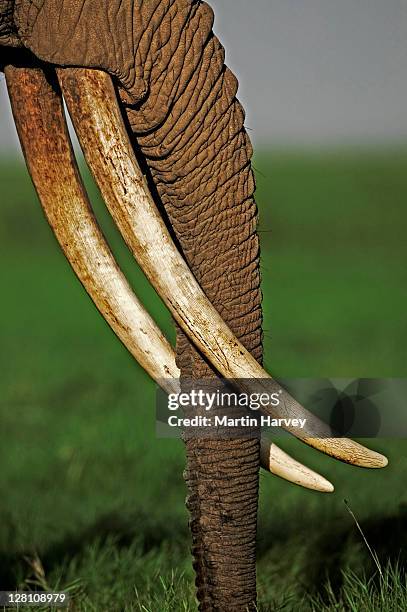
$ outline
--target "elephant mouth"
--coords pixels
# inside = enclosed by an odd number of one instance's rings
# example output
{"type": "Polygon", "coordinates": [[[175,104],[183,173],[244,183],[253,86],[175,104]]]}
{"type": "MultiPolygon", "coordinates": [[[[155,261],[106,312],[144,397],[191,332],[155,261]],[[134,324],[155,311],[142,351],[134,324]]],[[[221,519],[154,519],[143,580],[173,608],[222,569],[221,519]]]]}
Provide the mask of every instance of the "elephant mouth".
{"type": "MultiPolygon", "coordinates": [[[[173,241],[152,197],[128,136],[113,82],[108,74],[97,70],[70,68],[47,69],[19,67],[7,65],[5,73],[15,121],[27,165],[48,220],[70,264],[98,309],[116,334],[149,375],[169,392],[178,389],[179,372],[172,347],[137,298],[118,265],[99,227],[80,177],[67,128],[62,102],[64,98],[87,162],[113,219],[136,260],[178,324],[200,352],[223,378],[242,380],[243,391],[248,393],[271,380],[270,376],[236,338],[205,295],[173,241]]],[[[349,439],[329,437],[329,428],[315,417],[284,391],[280,407],[265,410],[276,419],[287,415],[287,411],[308,422],[303,430],[287,427],[288,431],[307,444],[339,460],[361,467],[378,468],[387,466],[387,458],[349,439]]],[[[261,463],[265,469],[297,484],[320,491],[331,492],[334,488],[327,480],[288,456],[269,440],[261,439],[261,463]]]]}

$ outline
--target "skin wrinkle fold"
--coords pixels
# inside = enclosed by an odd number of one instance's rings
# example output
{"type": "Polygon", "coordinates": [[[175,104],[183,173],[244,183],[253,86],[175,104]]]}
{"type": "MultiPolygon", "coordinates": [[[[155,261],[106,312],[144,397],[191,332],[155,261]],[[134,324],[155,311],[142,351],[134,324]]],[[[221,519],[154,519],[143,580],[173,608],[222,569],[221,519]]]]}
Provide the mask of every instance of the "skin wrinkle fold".
{"type": "MultiPolygon", "coordinates": [[[[219,192],[220,188],[231,189],[233,180],[239,181],[239,186],[238,189],[245,189],[245,181],[241,178],[240,173],[230,177],[222,177],[220,180],[217,178],[207,181],[205,185],[196,181],[191,185],[186,185],[182,195],[178,199],[180,205],[188,206],[192,193],[197,193],[197,190],[200,190],[203,199],[202,190],[207,192],[205,199],[207,200],[212,198],[215,192],[219,192]],[[240,181],[244,184],[242,185],[240,181]]],[[[239,171],[243,174],[246,169],[250,176],[245,177],[249,184],[255,182],[251,171],[250,161],[239,171]]],[[[165,197],[175,196],[177,194],[176,187],[172,188],[172,184],[170,183],[165,194],[162,195],[163,202],[165,197]]],[[[158,176],[155,170],[151,175],[158,181],[158,176]]],[[[253,193],[249,190],[247,190],[247,198],[253,193]]]]}
{"type": "MultiPolygon", "coordinates": [[[[250,192],[247,188],[242,194],[240,186],[243,172],[238,177],[239,188],[235,186],[236,182],[236,177],[234,177],[232,181],[227,182],[225,186],[227,189],[225,198],[225,188],[218,189],[218,194],[222,194],[223,199],[225,206],[225,210],[226,214],[230,214],[227,210],[234,205],[234,200],[231,201],[231,193],[241,193],[241,199],[246,198],[246,193],[250,192]]],[[[205,200],[202,200],[201,195],[201,189],[198,189],[196,193],[197,198],[201,201],[201,204],[197,207],[196,212],[191,208],[187,210],[186,216],[190,216],[192,213],[191,220],[194,218],[194,213],[201,218],[204,219],[206,214],[210,207],[213,197],[214,189],[211,193],[205,200]]],[[[186,244],[188,241],[188,225],[184,228],[182,221],[180,224],[180,231],[184,231],[186,244]]],[[[249,198],[247,201],[252,201],[253,215],[255,215],[257,211],[255,204],[253,206],[253,198],[249,198]]],[[[173,205],[181,208],[180,202],[176,200],[173,205]]],[[[164,203],[168,202],[168,198],[162,198],[164,203]]],[[[190,236],[194,237],[194,235],[190,231],[190,236]]],[[[251,177],[249,173],[248,180],[249,182],[251,177]]]]}
{"type": "MultiPolygon", "coordinates": [[[[226,114],[222,116],[221,121],[208,121],[205,113],[203,121],[200,115],[196,115],[190,125],[190,128],[194,134],[193,138],[187,130],[182,132],[172,141],[171,146],[166,146],[174,161],[173,172],[179,172],[179,168],[182,168],[182,153],[186,146],[193,147],[198,156],[206,146],[209,146],[216,142],[229,122],[231,118],[226,114]],[[207,141],[201,138],[199,131],[195,132],[195,122],[196,128],[200,127],[201,129],[206,131],[209,123],[211,128],[211,132],[207,141]],[[187,138],[184,134],[188,134],[187,138]]],[[[171,168],[169,165],[163,165],[162,169],[168,172],[171,168]]],[[[150,157],[152,165],[154,165],[155,157],[150,157]]],[[[231,136],[235,136],[234,132],[231,136]]]]}
{"type": "MultiPolygon", "coordinates": [[[[141,110],[141,115],[137,115],[137,122],[131,126],[138,136],[139,136],[146,132],[151,132],[151,127],[149,126],[147,130],[140,122],[140,117],[146,118],[146,105],[141,110]]],[[[183,86],[180,90],[180,94],[184,94],[184,89],[188,84],[193,76],[196,66],[196,60],[187,67],[189,68],[188,73],[185,72],[181,75],[183,86]]],[[[171,85],[171,81],[179,77],[179,71],[171,71],[171,64],[166,75],[165,82],[169,88],[171,85]]],[[[204,44],[204,40],[211,29],[212,17],[209,24],[206,23],[204,27],[200,26],[198,32],[203,32],[205,33],[199,37],[202,39],[202,44],[204,44]]],[[[155,100],[152,100],[152,103],[156,103],[159,107],[163,102],[155,93],[155,100]]],[[[175,97],[171,104],[171,112],[174,112],[174,105],[177,101],[179,97],[175,97]]],[[[154,133],[154,138],[158,139],[159,137],[157,133],[154,133]]],[[[174,57],[175,62],[177,59],[177,53],[174,57]]],[[[168,95],[170,95],[172,91],[168,91],[168,95]]],[[[191,40],[193,45],[195,39],[191,40]]],[[[164,104],[168,103],[166,98],[164,104]]],[[[199,56],[197,56],[197,57],[199,61],[199,56]]]]}
{"type": "MultiPolygon", "coordinates": [[[[153,151],[147,153],[150,158],[161,158],[165,154],[174,153],[171,150],[171,144],[168,140],[178,138],[190,139],[192,135],[198,137],[200,133],[192,129],[194,126],[193,119],[200,116],[203,109],[206,117],[206,112],[211,105],[210,97],[214,92],[218,94],[222,86],[222,69],[224,57],[222,57],[218,77],[213,64],[211,66],[211,71],[208,76],[209,61],[203,63],[205,58],[201,58],[200,63],[195,68],[191,79],[186,84],[183,101],[175,100],[172,109],[172,122],[168,122],[168,126],[165,124],[161,126],[160,131],[154,134],[154,139],[160,138],[160,147],[163,151],[154,151],[154,147],[157,143],[152,143],[153,151]],[[185,117],[185,108],[189,109],[188,117],[185,117]],[[191,132],[184,129],[188,124],[191,128],[191,132]],[[194,100],[194,96],[199,96],[198,100],[194,100]],[[171,132],[175,132],[176,136],[171,136],[171,132]],[[214,74],[214,79],[209,75],[214,74]],[[206,89],[203,87],[206,81],[206,89]]],[[[148,136],[143,137],[143,146],[147,147],[148,151],[148,136]]],[[[137,126],[135,124],[132,129],[137,130],[137,126]]]]}
{"type": "MultiPolygon", "coordinates": [[[[202,131],[212,133],[215,125],[223,119],[225,114],[218,106],[218,102],[221,97],[222,88],[225,81],[225,73],[220,72],[219,77],[215,82],[210,91],[198,94],[191,91],[191,95],[201,95],[201,106],[196,108],[198,100],[194,102],[194,111],[189,113],[182,123],[177,119],[178,123],[174,123],[171,127],[171,131],[175,133],[175,128],[179,126],[178,133],[172,136],[174,142],[178,138],[177,144],[179,148],[177,151],[178,155],[174,157],[174,162],[181,157],[179,149],[188,145],[196,144],[202,136],[202,131]],[[208,109],[213,110],[213,117],[208,116],[208,109]],[[215,97],[215,103],[213,103],[213,97],[215,97]],[[191,134],[193,134],[193,138],[191,140],[191,134]]],[[[155,152],[154,147],[151,152],[147,145],[148,156],[151,160],[153,164],[156,159],[163,161],[163,154],[165,151],[160,144],[161,150],[155,152]]],[[[174,152],[170,144],[166,144],[167,155],[171,154],[171,159],[174,152]]],[[[177,113],[177,117],[185,111],[182,107],[177,113]]],[[[140,138],[141,144],[144,146],[147,139],[140,138]]],[[[190,90],[198,89],[193,82],[190,90]]],[[[233,96],[227,109],[230,111],[230,106],[233,100],[233,96]]],[[[201,149],[196,147],[198,153],[201,149]]],[[[160,134],[155,134],[156,139],[160,134]]],[[[244,112],[241,113],[244,120],[244,112]]],[[[232,133],[237,133],[235,129],[232,133]]],[[[205,146],[208,143],[204,141],[205,146]]]]}
{"type": "MultiPolygon", "coordinates": [[[[211,238],[208,238],[209,247],[205,249],[203,244],[201,249],[198,249],[200,245],[194,246],[192,253],[195,261],[200,265],[200,279],[204,281],[207,274],[211,274],[211,262],[212,248],[211,246],[216,238],[215,230],[211,234],[211,238]]],[[[232,278],[242,277],[246,273],[250,272],[250,266],[252,262],[251,261],[237,268],[228,267],[228,271],[225,275],[225,279],[230,287],[232,278]]],[[[219,224],[219,231],[225,228],[224,224],[219,224]]],[[[234,244],[228,245],[231,249],[236,248],[234,244]]],[[[238,229],[238,224],[232,228],[238,229]]],[[[247,293],[241,293],[242,298],[247,293]]],[[[226,295],[223,302],[225,304],[226,295]]],[[[226,260],[224,264],[228,263],[226,260]]]]}
{"type": "MultiPolygon", "coordinates": [[[[216,232],[219,226],[223,227],[228,221],[227,211],[222,211],[217,214],[212,216],[208,206],[203,207],[201,205],[198,210],[202,220],[202,231],[207,235],[209,240],[216,232]]],[[[236,206],[237,221],[240,220],[240,215],[248,224],[253,218],[252,211],[247,211],[242,205],[236,206]]],[[[192,212],[194,211],[189,211],[182,226],[187,234],[188,227],[188,223],[191,223],[194,218],[192,212]]],[[[185,237],[185,243],[188,244],[190,239],[193,240],[193,234],[189,237],[191,238],[185,237]]],[[[230,227],[237,227],[239,223],[236,222],[236,224],[230,227]]],[[[200,254],[196,252],[195,256],[199,258],[200,254]]],[[[193,247],[192,241],[190,245],[190,247],[193,247]]]]}
{"type": "Polygon", "coordinates": [[[206,149],[199,154],[195,155],[194,159],[189,161],[182,169],[177,172],[173,169],[172,171],[155,173],[156,178],[168,184],[181,182],[184,179],[194,182],[199,180],[202,176],[206,177],[210,165],[213,164],[215,158],[221,157],[220,163],[232,163],[228,154],[228,149],[232,148],[235,155],[246,154],[245,146],[246,142],[241,132],[237,132],[234,136],[229,139],[218,139],[219,148],[208,141],[206,149]],[[239,145],[237,148],[235,141],[239,141],[239,145]],[[243,138],[243,144],[241,141],[243,138]]]}
{"type": "MultiPolygon", "coordinates": [[[[202,129],[206,131],[208,128],[208,123],[211,127],[211,134],[208,140],[208,146],[215,142],[221,135],[226,126],[230,127],[230,114],[228,111],[219,117],[215,115],[216,119],[210,117],[210,114],[203,111],[204,117],[203,122],[199,115],[196,116],[196,122],[202,124],[202,129]]],[[[192,140],[184,144],[181,140],[180,144],[184,146],[195,146],[198,154],[201,152],[206,143],[203,139],[199,142],[199,135],[192,139],[192,140]]],[[[235,135],[234,131],[230,134],[231,138],[235,135]]],[[[244,121],[244,116],[242,113],[241,120],[244,121]]],[[[235,110],[236,105],[232,108],[235,110]]]]}
{"type": "MultiPolygon", "coordinates": [[[[155,83],[154,93],[148,97],[140,109],[138,109],[137,119],[137,125],[132,126],[135,131],[138,135],[145,132],[149,132],[156,128],[167,118],[173,103],[171,96],[172,83],[179,79],[183,60],[182,57],[183,48],[179,46],[179,42],[184,27],[193,13],[194,8],[198,4],[186,2],[190,10],[186,14],[184,9],[181,22],[174,18],[171,22],[171,31],[170,44],[174,45],[178,44],[177,48],[170,47],[174,51],[165,71],[158,56],[153,63],[150,76],[151,82],[155,83]],[[158,120],[157,109],[163,109],[158,120]],[[165,89],[163,94],[162,86],[165,89]]],[[[190,75],[184,75],[184,80],[189,80],[190,75]]],[[[181,4],[185,8],[184,3],[178,2],[177,7],[181,4]]],[[[191,75],[193,71],[192,65],[190,69],[191,75]]],[[[150,51],[153,56],[153,46],[150,51]]],[[[179,13],[175,16],[178,17],[179,13]]]]}
{"type": "MultiPolygon", "coordinates": [[[[181,223],[180,221],[180,228],[184,223],[186,232],[188,226],[193,220],[195,218],[195,214],[199,214],[202,222],[202,226],[204,230],[209,235],[212,230],[217,228],[218,224],[225,222],[228,217],[228,210],[222,210],[212,215],[209,206],[209,202],[200,202],[196,209],[190,209],[185,213],[185,217],[181,223]]],[[[253,211],[253,198],[251,197],[243,200],[240,204],[236,204],[235,207],[237,214],[245,215],[247,222],[255,218],[253,211]]]]}
{"type": "MultiPolygon", "coordinates": [[[[256,232],[257,210],[253,197],[255,183],[250,164],[252,149],[244,128],[244,111],[236,98],[237,80],[224,65],[224,49],[212,32],[213,12],[205,3],[192,0],[110,1],[102,12],[97,0],[43,0],[40,11],[26,0],[18,0],[16,22],[24,43],[39,58],[62,65],[74,65],[105,69],[119,80],[119,92],[133,133],[135,149],[146,161],[152,182],[185,257],[208,297],[249,351],[261,362],[262,357],[261,304],[258,237],[256,232]],[[82,36],[87,42],[79,48],[82,36]],[[60,17],[60,29],[55,16],[60,17]]],[[[187,504],[191,512],[192,545],[200,609],[204,611],[241,612],[254,609],[256,594],[255,556],[259,457],[259,441],[255,439],[222,441],[188,439],[186,443],[188,461],[185,476],[190,493],[187,504]]],[[[215,374],[178,328],[177,333],[177,362],[184,376],[199,378],[215,374]]]]}
{"type": "MultiPolygon", "coordinates": [[[[186,61],[189,49],[193,48],[193,40],[187,41],[186,40],[185,30],[184,29],[177,45],[174,45],[175,48],[179,48],[182,52],[182,62],[178,69],[180,74],[177,76],[173,70],[170,82],[168,79],[168,70],[163,69],[159,76],[162,86],[159,93],[167,97],[173,101],[171,112],[173,113],[174,103],[179,95],[180,83],[188,82],[188,77],[183,77],[184,67],[189,64],[186,61]],[[162,90],[168,85],[171,86],[171,90],[167,92],[162,90]]],[[[171,30],[169,27],[167,38],[169,42],[174,43],[174,42],[171,36],[171,30]]],[[[194,64],[191,63],[187,72],[187,74],[193,74],[194,64]]],[[[194,31],[199,33],[200,23],[200,17],[198,13],[198,23],[194,31]]],[[[163,62],[159,61],[157,63],[160,67],[163,66],[163,62]]],[[[174,49],[171,47],[171,59],[173,54],[174,49]]],[[[173,123],[173,119],[171,115],[172,120],[171,123],[173,123]]],[[[192,22],[193,17],[191,17],[192,22]]]]}
{"type": "MultiPolygon", "coordinates": [[[[216,103],[222,90],[222,74],[220,74],[209,95],[206,99],[202,99],[200,108],[193,113],[190,113],[190,130],[179,130],[174,136],[170,133],[175,130],[171,127],[166,134],[166,139],[169,140],[170,135],[172,140],[165,143],[167,153],[172,155],[174,162],[179,159],[185,146],[193,146],[201,137],[201,132],[195,128],[201,125],[205,130],[209,124],[212,128],[219,123],[218,118],[214,110],[217,110],[215,106],[211,109],[211,101],[215,95],[216,103]]],[[[143,142],[146,152],[146,157],[152,161],[156,159],[160,159],[162,156],[159,151],[155,151],[156,142],[152,143],[150,152],[149,144],[146,137],[143,142]]],[[[193,90],[189,93],[192,97],[193,90]]],[[[224,116],[220,118],[224,121],[224,116]]],[[[230,100],[231,105],[233,100],[230,100]]]]}
{"type": "MultiPolygon", "coordinates": [[[[244,301],[244,297],[247,295],[248,291],[252,292],[252,287],[248,285],[248,288],[242,291],[241,288],[241,284],[245,283],[243,274],[241,277],[237,277],[241,282],[239,287],[239,283],[231,284],[231,278],[233,277],[228,276],[223,280],[223,284],[215,281],[212,285],[211,292],[215,294],[218,290],[226,291],[225,298],[220,306],[223,310],[227,308],[227,300],[231,298],[230,293],[228,296],[228,289],[231,293],[234,289],[235,296],[238,291],[238,297],[240,308],[238,309],[239,313],[246,311],[243,306],[247,306],[248,303],[244,301]]],[[[226,266],[228,262],[228,257],[225,255],[221,257],[220,256],[209,259],[212,265],[208,264],[205,270],[201,271],[197,279],[200,283],[206,285],[210,282],[212,282],[213,272],[213,267],[222,265],[226,266]]],[[[249,306],[252,307],[254,301],[250,300],[249,306]]],[[[249,269],[250,264],[245,264],[245,268],[249,269]]],[[[237,252],[237,256],[241,255],[237,252]]]]}
{"type": "MultiPolygon", "coordinates": [[[[244,222],[249,227],[255,227],[255,218],[252,212],[244,209],[238,204],[234,209],[235,218],[231,225],[227,225],[228,219],[226,211],[222,211],[211,218],[211,210],[208,202],[204,207],[199,207],[199,211],[202,221],[202,232],[205,232],[205,242],[210,242],[212,238],[215,238],[218,227],[232,230],[233,228],[238,229],[240,223],[244,222]]],[[[193,249],[195,240],[200,237],[192,233],[185,237],[185,244],[189,248],[193,249]]],[[[188,229],[188,222],[190,223],[194,220],[193,211],[189,210],[182,228],[187,235],[188,229]]],[[[201,248],[199,253],[195,253],[197,258],[205,256],[206,250],[204,245],[200,245],[201,248]]]]}
{"type": "MultiPolygon", "coordinates": [[[[242,220],[249,226],[250,224],[255,225],[256,216],[255,215],[253,199],[252,197],[245,199],[240,203],[235,204],[234,201],[227,210],[221,210],[214,214],[210,206],[213,200],[213,195],[212,198],[207,200],[199,205],[196,211],[189,207],[185,206],[187,210],[184,224],[191,223],[194,217],[193,212],[200,215],[200,219],[202,224],[202,227],[207,233],[204,238],[209,241],[216,232],[217,225],[223,225],[228,222],[233,224],[228,226],[229,230],[238,226],[238,220],[241,224],[242,220]],[[228,219],[228,213],[232,208],[235,216],[233,220],[228,219]],[[210,217],[213,213],[213,218],[210,217]]],[[[216,193],[223,193],[219,188],[216,193]]],[[[191,234],[191,237],[195,238],[197,237],[191,234]]],[[[217,191],[215,189],[213,193],[217,191]]]]}
{"type": "Polygon", "coordinates": [[[0,0],[0,45],[10,46],[17,47],[21,44],[18,39],[17,33],[13,19],[14,0],[0,0]]]}
{"type": "Polygon", "coordinates": [[[221,135],[226,123],[230,129],[232,118],[230,114],[236,111],[237,104],[231,105],[234,99],[234,95],[227,99],[227,104],[226,108],[221,108],[221,104],[225,107],[225,100],[223,100],[222,91],[224,86],[226,73],[221,71],[218,77],[210,91],[206,92],[198,98],[196,105],[198,108],[190,120],[190,128],[194,137],[189,141],[190,136],[189,132],[183,129],[180,134],[181,138],[180,144],[186,146],[186,140],[190,146],[195,144],[198,152],[202,150],[202,145],[207,145],[206,141],[201,142],[201,146],[198,146],[200,133],[198,126],[206,133],[210,130],[211,136],[211,142],[221,135]]]}
{"type": "MultiPolygon", "coordinates": [[[[245,252],[241,252],[243,249],[248,250],[247,245],[235,244],[231,239],[226,242],[225,246],[228,250],[224,252],[224,254],[218,256],[217,262],[222,265],[227,266],[229,259],[231,249],[232,250],[236,258],[242,259],[246,254],[245,252]]],[[[206,277],[211,271],[211,252],[208,247],[208,253],[209,257],[205,260],[203,260],[200,270],[200,279],[203,283],[206,279],[206,277]]],[[[245,228],[245,232],[242,239],[251,240],[256,243],[253,244],[253,248],[257,254],[257,240],[252,236],[253,229],[249,226],[245,228]]],[[[247,267],[253,262],[253,256],[249,259],[245,259],[242,263],[247,267]]],[[[244,286],[238,296],[241,298],[248,293],[244,286]]],[[[215,237],[212,241],[212,245],[215,244],[215,237]]]]}
{"type": "MultiPolygon", "coordinates": [[[[228,249],[222,257],[218,252],[218,256],[225,258],[220,260],[226,265],[228,261],[227,257],[232,250],[236,259],[240,259],[241,250],[245,249],[247,253],[251,255],[250,260],[241,261],[242,266],[238,266],[236,261],[228,267],[227,275],[236,271],[243,271],[243,265],[248,266],[256,256],[258,252],[258,244],[253,232],[255,227],[253,221],[245,222],[244,217],[241,217],[241,224],[245,223],[245,230],[242,234],[243,238],[253,241],[254,255],[249,245],[243,245],[231,237],[226,241],[223,247],[228,249]]],[[[208,270],[210,273],[211,256],[217,254],[213,252],[213,247],[216,243],[217,239],[216,234],[213,232],[210,238],[206,239],[198,235],[195,240],[192,238],[191,245],[188,249],[188,243],[184,243],[184,247],[189,253],[191,258],[194,254],[196,249],[200,251],[198,257],[193,260],[200,264],[199,273],[202,280],[208,270]],[[200,243],[201,239],[203,243],[201,250],[199,249],[200,243]]],[[[245,287],[241,287],[242,295],[244,295],[245,287]]],[[[222,230],[222,223],[218,229],[222,230]]]]}

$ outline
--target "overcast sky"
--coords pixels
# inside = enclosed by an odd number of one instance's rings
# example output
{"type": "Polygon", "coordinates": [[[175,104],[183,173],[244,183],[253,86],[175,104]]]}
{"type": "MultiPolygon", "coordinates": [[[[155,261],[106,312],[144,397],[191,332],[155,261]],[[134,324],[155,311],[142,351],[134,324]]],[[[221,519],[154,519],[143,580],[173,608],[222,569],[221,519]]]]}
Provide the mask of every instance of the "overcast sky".
{"type": "MultiPolygon", "coordinates": [[[[239,96],[247,110],[246,123],[256,144],[293,145],[330,145],[407,142],[407,0],[211,0],[216,15],[215,30],[226,49],[227,64],[236,72],[240,82],[239,96]]],[[[0,149],[7,150],[16,144],[2,77],[0,85],[0,149]]]]}

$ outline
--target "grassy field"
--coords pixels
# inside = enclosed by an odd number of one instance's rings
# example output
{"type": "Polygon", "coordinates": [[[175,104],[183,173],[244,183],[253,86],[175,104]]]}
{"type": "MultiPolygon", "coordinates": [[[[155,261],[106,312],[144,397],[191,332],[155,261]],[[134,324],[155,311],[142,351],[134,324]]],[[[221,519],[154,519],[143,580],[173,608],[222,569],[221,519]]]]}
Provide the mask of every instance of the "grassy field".
{"type": "MultiPolygon", "coordinates": [[[[155,612],[195,610],[185,499],[183,445],[177,440],[157,440],[155,433],[155,388],[100,318],[59,251],[43,216],[23,166],[4,159],[0,164],[1,205],[0,210],[1,345],[0,358],[0,589],[38,584],[71,589],[75,610],[135,610],[155,612]]],[[[406,289],[407,151],[374,154],[259,154],[255,160],[261,225],[266,365],[276,376],[357,377],[407,376],[406,289]]],[[[335,483],[337,492],[328,496],[305,491],[262,473],[261,479],[258,556],[259,610],[407,610],[405,555],[407,516],[407,446],[404,440],[376,440],[369,443],[390,456],[390,467],[380,472],[369,472],[339,464],[286,438],[280,444],[335,483]],[[384,571],[381,578],[345,505],[346,497],[384,571]]],[[[145,304],[167,334],[173,339],[171,320],[126,251],[90,184],[100,219],[122,265],[145,304]]]]}

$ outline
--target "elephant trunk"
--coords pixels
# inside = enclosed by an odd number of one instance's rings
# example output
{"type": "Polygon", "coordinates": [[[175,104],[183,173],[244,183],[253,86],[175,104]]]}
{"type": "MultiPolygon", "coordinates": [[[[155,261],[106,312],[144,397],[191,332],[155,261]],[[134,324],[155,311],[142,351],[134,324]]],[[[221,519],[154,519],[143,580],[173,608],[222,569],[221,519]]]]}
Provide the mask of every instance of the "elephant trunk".
{"type": "Polygon", "coordinates": [[[202,611],[243,612],[255,609],[256,593],[255,551],[258,483],[258,443],[252,440],[238,441],[221,441],[195,440],[187,444],[188,467],[186,471],[186,480],[190,493],[187,502],[187,506],[191,514],[190,524],[193,544],[194,568],[196,572],[197,597],[202,611]]]}
{"type": "MultiPolygon", "coordinates": [[[[142,107],[127,112],[138,146],[145,160],[154,186],[185,258],[209,299],[245,346],[260,361],[262,357],[261,306],[258,236],[256,232],[257,210],[253,197],[254,181],[250,162],[252,151],[244,126],[244,112],[236,98],[237,81],[224,64],[224,50],[212,32],[212,13],[205,4],[190,16],[184,36],[189,43],[185,61],[186,67],[194,61],[194,69],[183,77],[181,72],[176,86],[179,91],[166,118],[158,127],[147,133],[143,124],[147,111],[142,107]]],[[[256,594],[255,552],[257,519],[259,444],[258,439],[214,440],[193,438],[186,440],[187,467],[185,477],[189,490],[187,505],[191,515],[190,521],[198,598],[202,611],[242,612],[255,609],[256,594]]],[[[182,332],[177,330],[177,361],[182,376],[197,379],[217,376],[200,356],[182,332]]]]}

